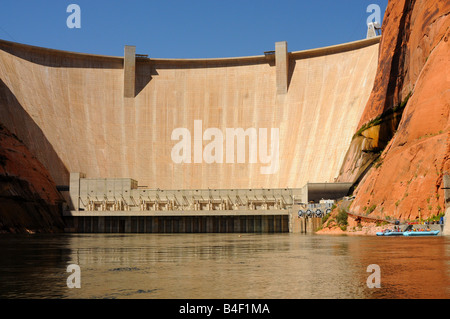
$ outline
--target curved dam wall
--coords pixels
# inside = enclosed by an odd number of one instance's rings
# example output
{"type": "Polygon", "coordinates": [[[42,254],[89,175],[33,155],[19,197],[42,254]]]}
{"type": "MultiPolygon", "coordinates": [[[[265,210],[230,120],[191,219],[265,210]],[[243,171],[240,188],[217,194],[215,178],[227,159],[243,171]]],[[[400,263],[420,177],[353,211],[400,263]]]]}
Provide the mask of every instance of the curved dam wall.
{"type": "Polygon", "coordinates": [[[0,121],[24,142],[49,171],[58,185],[69,185],[69,172],[83,172],[88,177],[114,178],[129,177],[139,181],[139,185],[151,188],[171,189],[244,188],[298,188],[309,182],[333,182],[338,175],[345,155],[371,91],[377,66],[379,37],[336,46],[306,51],[290,52],[286,53],[286,92],[279,91],[279,61],[272,52],[260,56],[236,58],[185,60],[157,59],[137,57],[132,71],[135,76],[134,97],[123,97],[127,84],[124,75],[124,58],[74,53],[35,47],[0,40],[0,121]],[[244,157],[240,159],[237,138],[234,147],[234,157],[227,143],[227,128],[257,133],[246,138],[244,157]],[[174,160],[174,153],[185,156],[181,164],[174,160]],[[189,133],[189,143],[175,132],[189,133]],[[266,144],[262,143],[264,129],[267,135],[266,144]],[[183,146],[183,152],[176,152],[176,145],[183,146]],[[270,161],[261,152],[273,155],[270,161]],[[203,154],[208,150],[214,161],[203,154]]]}

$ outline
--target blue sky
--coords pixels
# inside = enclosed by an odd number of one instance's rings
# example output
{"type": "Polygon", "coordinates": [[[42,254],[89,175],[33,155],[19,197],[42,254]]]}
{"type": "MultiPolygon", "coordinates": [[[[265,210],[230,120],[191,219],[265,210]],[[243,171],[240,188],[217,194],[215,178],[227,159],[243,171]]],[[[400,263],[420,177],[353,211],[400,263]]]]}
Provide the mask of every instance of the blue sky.
{"type": "Polygon", "coordinates": [[[279,0],[275,1],[257,0],[167,0],[163,1],[113,0],[26,0],[0,0],[0,39],[51,48],[78,52],[122,56],[124,45],[136,45],[136,53],[149,55],[154,58],[204,58],[260,55],[265,51],[274,50],[274,42],[287,40],[289,52],[320,47],[353,41],[365,38],[367,30],[366,21],[370,14],[365,11],[370,3],[380,6],[382,19],[387,5],[387,0],[323,0],[309,1],[279,0]],[[70,13],[65,12],[69,4],[77,4],[81,9],[81,28],[68,29],[66,21],[70,13]]]}

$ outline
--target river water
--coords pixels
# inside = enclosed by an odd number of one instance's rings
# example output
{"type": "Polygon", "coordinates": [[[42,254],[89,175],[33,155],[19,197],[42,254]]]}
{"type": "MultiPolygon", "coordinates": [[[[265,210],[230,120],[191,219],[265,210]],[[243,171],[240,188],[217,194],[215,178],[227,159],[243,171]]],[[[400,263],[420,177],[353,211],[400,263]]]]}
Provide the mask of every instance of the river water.
{"type": "Polygon", "coordinates": [[[424,238],[302,235],[284,233],[280,234],[73,234],[45,235],[0,235],[0,298],[79,298],[216,299],[254,299],[356,298],[361,299],[384,298],[450,298],[450,237],[441,236],[424,238]],[[67,288],[67,278],[72,274],[66,271],[69,264],[77,264],[80,268],[80,288],[67,288]],[[380,288],[368,288],[368,277],[377,273],[368,272],[368,266],[375,264],[379,266],[380,288]]]}

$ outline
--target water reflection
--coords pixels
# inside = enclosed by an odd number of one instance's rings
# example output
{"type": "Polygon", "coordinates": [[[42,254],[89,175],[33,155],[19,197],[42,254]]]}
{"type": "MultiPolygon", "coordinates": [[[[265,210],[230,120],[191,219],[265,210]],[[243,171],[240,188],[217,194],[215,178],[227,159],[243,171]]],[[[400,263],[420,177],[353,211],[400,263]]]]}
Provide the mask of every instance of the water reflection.
{"type": "Polygon", "coordinates": [[[70,234],[58,235],[36,235],[30,236],[4,235],[0,236],[0,298],[174,298],[276,298],[289,299],[312,298],[449,298],[449,286],[450,239],[442,236],[431,238],[394,238],[327,236],[288,234],[70,234]],[[67,274],[66,267],[70,264],[78,264],[81,268],[81,289],[69,289],[66,285],[67,274]],[[381,289],[369,289],[365,283],[369,274],[366,270],[369,264],[378,264],[381,268],[381,289]]]}
{"type": "Polygon", "coordinates": [[[355,241],[352,244],[351,256],[363,264],[375,263],[380,266],[382,273],[382,289],[371,290],[371,298],[384,298],[388,297],[407,298],[449,298],[450,295],[449,266],[450,239],[442,236],[437,237],[419,238],[391,238],[387,240],[355,241]]]}
{"type": "Polygon", "coordinates": [[[71,251],[69,247],[70,237],[62,237],[55,241],[55,236],[32,236],[10,235],[1,235],[0,240],[0,297],[4,298],[15,297],[24,298],[55,297],[59,297],[63,295],[67,289],[65,268],[71,251]]]}

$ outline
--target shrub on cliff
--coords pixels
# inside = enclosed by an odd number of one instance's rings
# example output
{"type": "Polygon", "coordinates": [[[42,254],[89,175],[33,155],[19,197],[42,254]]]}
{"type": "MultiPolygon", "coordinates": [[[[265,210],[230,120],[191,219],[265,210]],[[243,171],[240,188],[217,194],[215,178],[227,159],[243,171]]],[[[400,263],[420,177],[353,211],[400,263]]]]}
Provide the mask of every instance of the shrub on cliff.
{"type": "Polygon", "coordinates": [[[341,226],[341,228],[348,225],[348,215],[347,211],[341,208],[340,208],[338,213],[336,217],[337,224],[341,226]]]}

